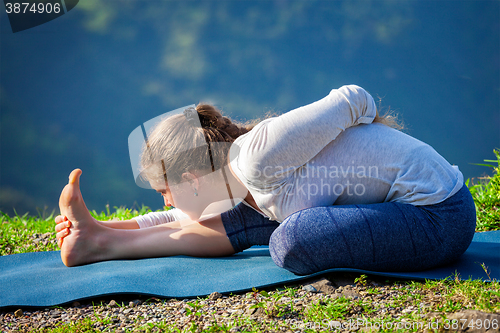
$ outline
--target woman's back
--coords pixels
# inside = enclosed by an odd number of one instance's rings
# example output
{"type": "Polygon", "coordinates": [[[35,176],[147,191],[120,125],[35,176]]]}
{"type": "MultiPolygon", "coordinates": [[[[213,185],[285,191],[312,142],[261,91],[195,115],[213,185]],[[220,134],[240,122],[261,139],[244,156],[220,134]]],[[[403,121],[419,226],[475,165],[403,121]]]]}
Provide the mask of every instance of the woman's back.
{"type": "MultiPolygon", "coordinates": [[[[282,172],[289,169],[285,164],[267,168],[258,161],[247,161],[248,169],[240,172],[252,174],[245,178],[252,180],[251,192],[256,202],[266,214],[276,220],[281,221],[294,212],[307,208],[319,206],[378,203],[392,201],[417,205],[429,205],[441,202],[460,190],[464,179],[458,168],[453,167],[430,146],[410,136],[381,124],[363,124],[348,128],[340,134],[309,161],[292,172],[282,172]],[[255,176],[255,165],[259,165],[260,179],[255,176]],[[274,177],[280,172],[284,177],[274,177]]],[[[297,152],[314,148],[316,142],[305,142],[297,139],[297,152]]],[[[252,141],[252,131],[243,139],[252,141]]],[[[275,146],[274,153],[279,156],[280,150],[275,146]]]]}

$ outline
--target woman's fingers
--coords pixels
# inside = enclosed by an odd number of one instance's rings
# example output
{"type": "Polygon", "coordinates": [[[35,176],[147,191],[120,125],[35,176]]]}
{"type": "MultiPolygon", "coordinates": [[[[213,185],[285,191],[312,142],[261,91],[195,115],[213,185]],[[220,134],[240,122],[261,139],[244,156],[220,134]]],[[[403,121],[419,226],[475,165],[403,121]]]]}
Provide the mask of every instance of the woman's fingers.
{"type": "Polygon", "coordinates": [[[55,219],[55,223],[58,224],[63,222],[68,221],[67,217],[62,215],[58,215],[55,219]]]}
{"type": "Polygon", "coordinates": [[[56,224],[55,228],[57,241],[59,247],[61,248],[63,243],[63,239],[69,234],[69,228],[71,228],[72,222],[68,220],[66,216],[58,215],[55,219],[56,224]]]}
{"type": "Polygon", "coordinates": [[[63,230],[57,232],[56,234],[56,238],[59,239],[66,237],[69,233],[69,232],[68,228],[66,228],[62,229],[63,230]]]}
{"type": "Polygon", "coordinates": [[[66,227],[65,223],[58,223],[60,224],[56,224],[55,229],[56,232],[58,232],[66,228],[66,227]]]}
{"type": "MultiPolygon", "coordinates": [[[[58,244],[61,244],[65,236],[66,237],[69,233],[69,232],[68,228],[64,228],[64,229],[56,233],[56,237],[58,241],[58,244]]],[[[60,246],[62,245],[58,245],[60,246]]]]}
{"type": "Polygon", "coordinates": [[[71,221],[68,220],[66,216],[60,215],[58,215],[55,219],[56,226],[55,227],[57,242],[59,247],[61,247],[63,243],[63,239],[69,234],[69,229],[72,225],[71,221]]]}
{"type": "Polygon", "coordinates": [[[58,232],[62,231],[64,229],[70,228],[71,226],[71,221],[65,221],[60,223],[55,226],[55,231],[58,232]]]}

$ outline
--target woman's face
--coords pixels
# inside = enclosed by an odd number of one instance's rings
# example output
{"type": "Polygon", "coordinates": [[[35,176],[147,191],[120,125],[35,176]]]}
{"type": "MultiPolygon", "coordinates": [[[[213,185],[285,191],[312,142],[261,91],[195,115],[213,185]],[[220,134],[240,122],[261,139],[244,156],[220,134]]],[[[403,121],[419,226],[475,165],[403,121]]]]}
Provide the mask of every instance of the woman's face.
{"type": "Polygon", "coordinates": [[[161,194],[164,200],[164,202],[165,206],[170,207],[174,206],[173,199],[169,188],[168,187],[165,189],[157,189],[156,191],[161,194]]]}
{"type": "Polygon", "coordinates": [[[200,195],[200,191],[198,182],[192,181],[190,182],[186,181],[175,185],[167,186],[155,187],[156,191],[161,194],[164,200],[165,206],[170,207],[174,207],[179,209],[186,214],[193,220],[198,220],[206,207],[211,203],[207,202],[207,195],[200,195]]]}
{"type": "Polygon", "coordinates": [[[181,210],[193,220],[199,220],[202,215],[221,213],[230,209],[234,205],[246,197],[249,191],[234,178],[228,168],[225,168],[225,177],[221,169],[214,172],[187,172],[182,175],[183,181],[177,184],[167,185],[155,184],[158,186],[153,186],[163,197],[166,206],[171,207],[172,206],[181,210]],[[225,183],[228,178],[231,194],[228,191],[228,185],[225,183]]]}

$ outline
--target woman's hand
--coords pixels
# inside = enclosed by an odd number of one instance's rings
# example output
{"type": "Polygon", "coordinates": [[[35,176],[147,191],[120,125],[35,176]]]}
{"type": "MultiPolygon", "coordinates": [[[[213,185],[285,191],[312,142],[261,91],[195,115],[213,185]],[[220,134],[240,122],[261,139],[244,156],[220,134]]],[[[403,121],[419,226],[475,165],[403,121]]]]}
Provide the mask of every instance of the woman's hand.
{"type": "Polygon", "coordinates": [[[58,242],[58,246],[61,247],[63,242],[64,237],[66,237],[69,233],[69,229],[71,226],[71,221],[68,220],[66,216],[60,215],[55,218],[56,227],[55,225],[56,237],[58,242]]]}

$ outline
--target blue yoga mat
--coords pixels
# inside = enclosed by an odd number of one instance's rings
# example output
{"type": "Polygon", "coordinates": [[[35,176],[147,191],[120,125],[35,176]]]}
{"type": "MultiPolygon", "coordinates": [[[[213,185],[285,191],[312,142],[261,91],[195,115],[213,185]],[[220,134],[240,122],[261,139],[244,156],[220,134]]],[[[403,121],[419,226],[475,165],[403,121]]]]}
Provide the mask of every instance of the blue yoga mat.
{"type": "Polygon", "coordinates": [[[255,247],[229,257],[217,258],[197,258],[181,256],[135,260],[123,260],[109,261],[69,268],[62,264],[59,251],[17,254],[0,257],[0,307],[25,306],[46,307],[99,296],[131,294],[173,298],[188,298],[207,295],[215,291],[223,293],[247,291],[256,288],[288,284],[322,274],[334,272],[353,272],[405,279],[440,279],[453,278],[457,272],[462,279],[500,280],[500,231],[477,233],[471,245],[464,255],[453,265],[420,272],[376,272],[345,268],[332,269],[305,276],[299,276],[276,266],[270,258],[268,247],[255,247]],[[487,266],[487,274],[481,265],[487,266]]]}

